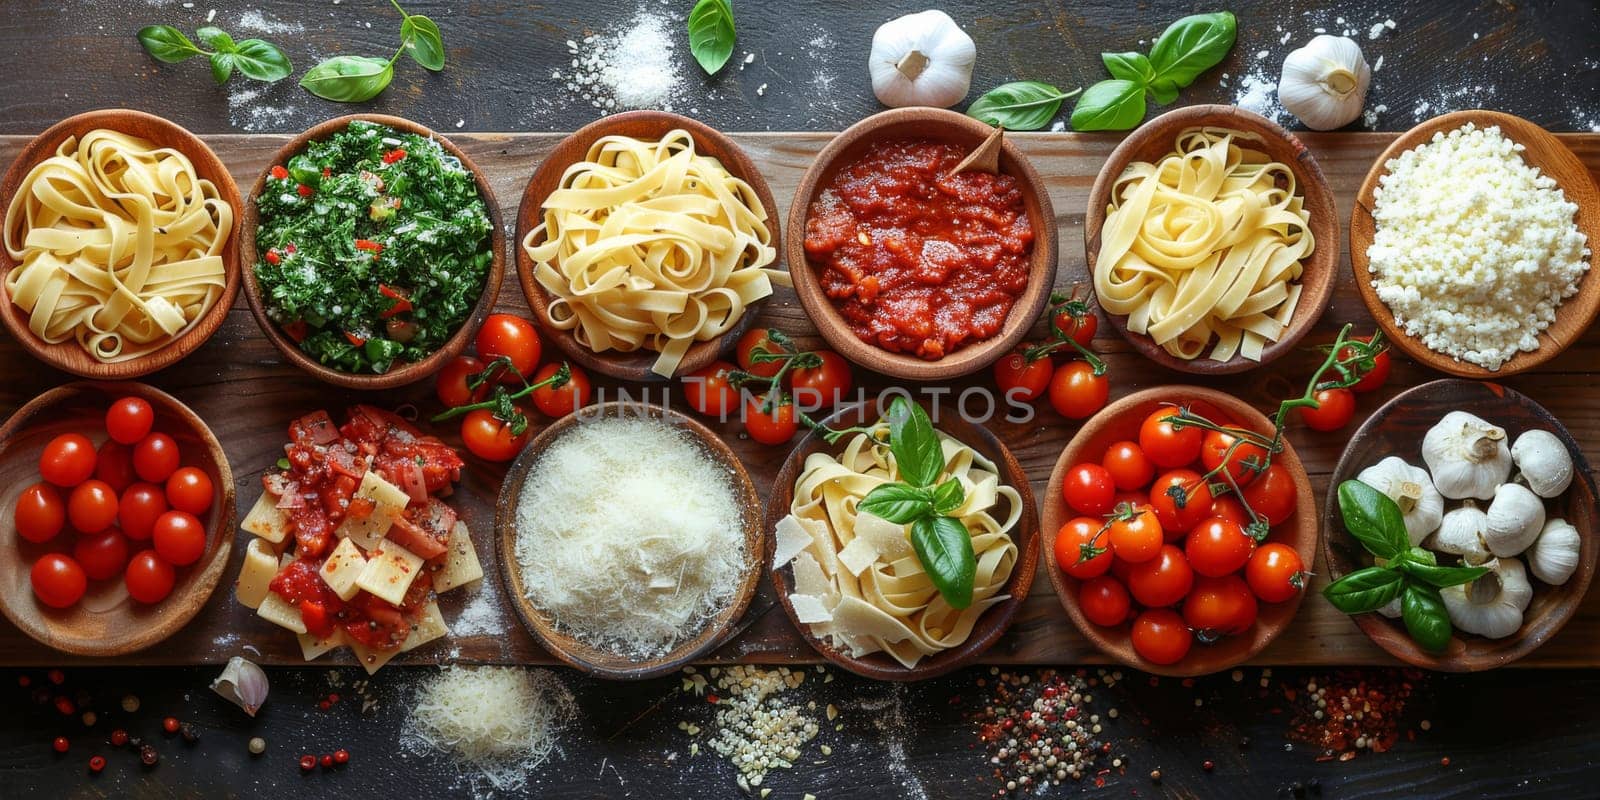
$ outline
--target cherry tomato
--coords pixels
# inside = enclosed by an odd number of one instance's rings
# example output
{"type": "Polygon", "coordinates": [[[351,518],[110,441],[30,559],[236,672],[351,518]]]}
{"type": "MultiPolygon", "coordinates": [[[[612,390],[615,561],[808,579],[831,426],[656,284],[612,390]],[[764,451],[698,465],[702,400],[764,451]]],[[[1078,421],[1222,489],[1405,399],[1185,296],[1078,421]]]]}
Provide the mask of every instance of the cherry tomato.
{"type": "Polygon", "coordinates": [[[116,522],[119,502],[116,492],[107,484],[101,481],[91,479],[80,484],[74,488],[68,499],[67,512],[68,518],[74,528],[81,533],[93,534],[105,530],[116,522]]]}
{"type": "Polygon", "coordinates": [[[73,556],[91,580],[106,580],[122,573],[128,561],[129,551],[127,538],[116,528],[110,528],[98,534],[80,536],[75,544],[73,556]]]}
{"type": "MultiPolygon", "coordinates": [[[[486,364],[500,357],[507,357],[517,372],[524,377],[533,375],[541,356],[542,346],[536,329],[530,321],[514,315],[497,313],[488,316],[476,334],[475,347],[479,358],[486,364]]],[[[520,384],[521,380],[507,370],[500,378],[502,384],[520,384]]]]}
{"type": "Polygon", "coordinates": [[[130,559],[124,576],[125,584],[130,596],[137,601],[147,604],[157,603],[169,595],[175,583],[175,574],[172,565],[161,559],[155,550],[146,549],[137,553],[130,559]]]}
{"type": "MultiPolygon", "coordinates": [[[[1383,386],[1389,375],[1391,368],[1389,351],[1386,349],[1373,358],[1373,368],[1363,375],[1358,382],[1348,388],[1357,393],[1365,393],[1377,390],[1383,386]]],[[[1354,349],[1348,345],[1340,349],[1337,359],[1344,360],[1355,356],[1354,349]]],[[[1361,342],[1370,342],[1371,336],[1353,337],[1361,342]]]]}
{"type": "Polygon", "coordinates": [[[1227,478],[1223,475],[1231,476],[1235,486],[1243,487],[1253,480],[1264,469],[1268,459],[1266,449],[1251,441],[1242,439],[1234,434],[1211,430],[1205,433],[1200,459],[1207,473],[1217,469],[1226,461],[1228,465],[1217,474],[1216,479],[1227,486],[1227,478]]]}
{"type": "Polygon", "coordinates": [[[1027,346],[1009,354],[995,363],[993,370],[996,386],[1005,398],[1030,404],[1042,396],[1050,386],[1055,364],[1047,356],[1029,362],[1023,352],[1027,346]]]}
{"type": "Polygon", "coordinates": [[[1163,530],[1156,514],[1147,505],[1120,510],[1110,523],[1109,534],[1110,546],[1117,559],[1134,565],[1155,558],[1161,550],[1163,539],[1163,530]]]}
{"type": "Polygon", "coordinates": [[[849,363],[836,352],[825,350],[819,350],[812,353],[822,361],[817,367],[797,367],[790,371],[789,378],[796,402],[807,408],[828,408],[845,401],[853,386],[853,375],[849,363]]]}
{"type": "Polygon", "coordinates": [[[1156,557],[1129,567],[1126,581],[1133,596],[1143,607],[1154,608],[1170,606],[1178,602],[1189,592],[1194,580],[1194,574],[1182,550],[1172,544],[1162,545],[1156,557]]]}
{"type": "Polygon", "coordinates": [[[754,360],[758,350],[774,355],[784,355],[787,351],[771,341],[768,328],[754,328],[743,335],[739,340],[736,347],[736,356],[739,366],[746,372],[760,377],[769,378],[777,374],[784,364],[782,359],[758,362],[754,360]]]}
{"type": "Polygon", "coordinates": [[[744,410],[744,422],[747,432],[753,440],[766,445],[776,445],[788,442],[796,432],[797,428],[793,404],[786,402],[777,403],[769,410],[763,410],[764,396],[751,398],[744,410]]]}
{"type": "Polygon", "coordinates": [[[705,368],[685,376],[683,380],[683,388],[687,402],[700,414],[724,420],[738,408],[739,394],[729,381],[728,374],[738,369],[734,364],[719,360],[705,368]]]}
{"type": "Polygon", "coordinates": [[[42,543],[54,538],[63,529],[66,519],[66,507],[56,487],[42,482],[26,488],[18,496],[14,511],[14,523],[19,536],[28,542],[42,543]]]}
{"type": "Polygon", "coordinates": [[[531,437],[534,429],[530,426],[520,435],[513,435],[511,424],[500,420],[488,409],[477,409],[468,413],[462,420],[461,436],[467,449],[477,457],[489,461],[509,461],[516,457],[531,437]]]}
{"type": "Polygon", "coordinates": [[[199,560],[206,548],[206,531],[200,520],[193,515],[182,510],[172,510],[162,515],[156,523],[153,534],[153,545],[156,552],[163,560],[175,566],[186,566],[199,560]]]}
{"type": "Polygon", "coordinates": [[[118,505],[118,523],[126,536],[131,540],[140,541],[151,539],[156,522],[169,508],[166,496],[161,487],[143,482],[134,484],[123,492],[118,505]]]}
{"type": "Polygon", "coordinates": [[[210,509],[213,497],[213,483],[205,472],[195,467],[183,467],[174,472],[169,478],[166,484],[166,494],[171,508],[194,515],[203,515],[210,509]]]}
{"type": "Polygon", "coordinates": [[[36,596],[45,606],[62,609],[75,605],[85,592],[87,581],[84,570],[75,560],[62,554],[50,553],[39,558],[32,567],[30,575],[31,585],[36,596]]]}
{"type": "Polygon", "coordinates": [[[1189,465],[1198,458],[1202,447],[1203,431],[1199,428],[1191,425],[1175,426],[1169,418],[1178,415],[1180,410],[1174,407],[1163,407],[1154,412],[1144,420],[1139,431],[1138,444],[1145,454],[1156,466],[1169,469],[1189,465]]]}
{"type": "Polygon", "coordinates": [[[1243,491],[1243,500],[1257,515],[1266,519],[1271,527],[1281,524],[1292,516],[1297,504],[1297,488],[1293,477],[1285,466],[1275,462],[1243,491]]]}
{"type": "Polygon", "coordinates": [[[133,456],[134,470],[141,480],[156,484],[163,483],[178,468],[180,459],[179,445],[172,437],[162,433],[152,433],[134,446],[133,456]]]}
{"type": "Polygon", "coordinates": [[[1339,388],[1328,388],[1317,391],[1312,398],[1318,403],[1317,407],[1301,406],[1298,410],[1302,419],[1308,427],[1321,432],[1330,432],[1340,429],[1350,422],[1354,415],[1355,409],[1354,395],[1349,389],[1339,388]]]}
{"type": "Polygon", "coordinates": [[[1287,601],[1299,594],[1304,589],[1307,577],[1300,556],[1293,548],[1281,543],[1271,542],[1258,547],[1246,566],[1245,575],[1251,591],[1264,602],[1275,603],[1287,601]]]}
{"type": "Polygon", "coordinates": [[[80,434],[69,433],[56,436],[46,445],[40,457],[39,470],[43,480],[60,487],[69,488],[89,479],[95,470],[97,458],[95,448],[88,438],[80,434]]]}
{"type": "Polygon", "coordinates": [[[1084,582],[1080,587],[1078,593],[1078,604],[1085,617],[1095,624],[1108,627],[1121,624],[1127,617],[1131,610],[1131,602],[1128,590],[1115,577],[1103,575],[1084,582]]]}
{"type": "Polygon", "coordinates": [[[1113,444],[1108,448],[1102,460],[1102,464],[1111,475],[1117,489],[1126,491],[1143,490],[1155,477],[1155,467],[1147,457],[1137,443],[1130,441],[1121,441],[1113,444]]]}
{"type": "Polygon", "coordinates": [[[1226,494],[1217,497],[1213,500],[1210,510],[1210,516],[1222,518],[1234,523],[1242,529],[1247,529],[1252,520],[1247,510],[1234,494],[1226,494]]]}
{"type": "Polygon", "coordinates": [[[1185,542],[1185,553],[1194,571],[1205,577],[1218,577],[1236,572],[1244,567],[1254,549],[1255,543],[1237,524],[1219,517],[1213,517],[1203,521],[1190,532],[1185,542]]]}
{"type": "Polygon", "coordinates": [[[1083,580],[1103,575],[1112,566],[1113,556],[1107,547],[1103,536],[1097,539],[1103,524],[1100,520],[1090,517],[1076,517],[1063,524],[1057,533],[1053,547],[1058,568],[1070,576],[1083,580]],[[1093,553],[1087,558],[1083,557],[1088,553],[1093,553]]]}
{"type": "Polygon", "coordinates": [[[447,363],[437,375],[435,388],[436,394],[442,405],[451,408],[480,402],[488,397],[490,388],[488,383],[483,384],[474,389],[470,389],[467,382],[469,377],[483,371],[484,365],[481,361],[470,356],[460,356],[447,363]]]}
{"type": "Polygon", "coordinates": [[[98,450],[94,477],[108,484],[117,492],[123,491],[137,479],[133,466],[131,447],[109,439],[98,450]]]}
{"type": "MultiPolygon", "coordinates": [[[[591,391],[591,384],[589,378],[579,367],[569,365],[570,375],[569,381],[558,389],[546,385],[537,389],[532,394],[533,404],[545,415],[554,418],[566,416],[589,402],[591,391]]],[[[556,373],[561,365],[557,363],[551,363],[540,369],[534,377],[534,383],[548,379],[556,373]]]]}
{"type": "Polygon", "coordinates": [[[1149,493],[1149,502],[1165,532],[1173,538],[1189,531],[1210,515],[1210,508],[1214,498],[1209,486],[1198,473],[1187,469],[1176,469],[1162,474],[1152,483],[1149,493]]]}
{"type": "Polygon", "coordinates": [[[1170,665],[1182,660],[1193,644],[1193,635],[1179,615],[1170,609],[1161,608],[1144,611],[1134,621],[1131,634],[1132,644],[1137,654],[1149,662],[1159,665],[1170,665]]]}
{"type": "Polygon", "coordinates": [[[1258,607],[1257,601],[1243,579],[1236,575],[1199,578],[1184,602],[1182,613],[1185,623],[1199,634],[1202,641],[1212,641],[1222,636],[1239,634],[1249,629],[1257,619],[1258,607]]]}
{"type": "Polygon", "coordinates": [[[1054,330],[1087,349],[1091,344],[1097,330],[1098,318],[1092,309],[1088,309],[1080,316],[1073,316],[1072,309],[1064,308],[1053,317],[1054,330]]]}
{"type": "Polygon", "coordinates": [[[133,445],[149,435],[154,423],[154,411],[150,404],[141,398],[129,396],[118,399],[108,409],[105,419],[105,426],[108,434],[112,440],[125,445],[133,445]]]}
{"type": "Polygon", "coordinates": [[[1086,462],[1071,467],[1064,477],[1061,487],[1063,498],[1070,507],[1079,514],[1094,516],[1103,516],[1111,512],[1114,506],[1115,487],[1110,472],[1098,464],[1086,462]]]}
{"type": "Polygon", "coordinates": [[[1105,406],[1109,393],[1109,381],[1105,375],[1096,376],[1091,365],[1083,361],[1073,361],[1056,370],[1050,381],[1049,392],[1050,403],[1056,412],[1069,419],[1085,419],[1105,406]]]}

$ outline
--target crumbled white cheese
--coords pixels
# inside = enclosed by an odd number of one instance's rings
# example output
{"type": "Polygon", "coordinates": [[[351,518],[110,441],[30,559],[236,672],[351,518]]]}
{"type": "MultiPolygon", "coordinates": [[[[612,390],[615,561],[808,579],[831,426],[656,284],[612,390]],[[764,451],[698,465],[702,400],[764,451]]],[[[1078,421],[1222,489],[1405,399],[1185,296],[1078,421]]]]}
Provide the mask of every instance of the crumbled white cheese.
{"type": "Polygon", "coordinates": [[[1497,126],[1479,129],[1470,123],[1390,160],[1375,192],[1374,218],[1377,227],[1368,255],[1377,294],[1395,316],[1396,324],[1437,352],[1495,371],[1519,352],[1538,349],[1538,334],[1550,326],[1562,301],[1574,294],[1590,263],[1586,238],[1573,222],[1577,208],[1553,180],[1522,160],[1522,146],[1504,137],[1497,126]]]}

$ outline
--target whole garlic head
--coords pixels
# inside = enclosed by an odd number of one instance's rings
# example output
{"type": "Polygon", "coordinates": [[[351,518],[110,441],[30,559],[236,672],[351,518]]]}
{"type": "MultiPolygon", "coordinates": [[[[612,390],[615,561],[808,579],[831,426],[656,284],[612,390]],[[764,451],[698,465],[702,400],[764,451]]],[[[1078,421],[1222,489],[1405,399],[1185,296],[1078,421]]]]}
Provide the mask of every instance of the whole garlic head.
{"type": "Polygon", "coordinates": [[[869,56],[869,69],[874,93],[881,102],[890,107],[917,106],[950,107],[960,102],[969,91],[976,50],[973,40],[943,11],[931,9],[890,20],[879,27],[874,35],[869,56]]]}
{"type": "Polygon", "coordinates": [[[1531,601],[1532,589],[1522,563],[1515,559],[1494,559],[1484,565],[1490,571],[1466,584],[1443,588],[1440,592],[1452,624],[1459,630],[1493,639],[1505,638],[1516,633],[1522,626],[1524,612],[1531,601]]]}
{"type": "Polygon", "coordinates": [[[1577,529],[1562,518],[1547,520],[1535,543],[1525,552],[1531,573],[1542,582],[1552,585],[1563,585],[1577,569],[1580,557],[1580,539],[1577,529]]]}
{"type": "Polygon", "coordinates": [[[1513,463],[1506,441],[1506,431],[1472,414],[1461,411],[1452,411],[1447,414],[1425,434],[1421,449],[1436,488],[1445,498],[1456,499],[1474,498],[1488,500],[1495,496],[1496,489],[1509,478],[1513,463]]]}
{"type": "Polygon", "coordinates": [[[1542,500],[1527,488],[1519,484],[1503,484],[1495,490],[1494,498],[1486,512],[1487,525],[1484,535],[1484,542],[1493,554],[1502,559],[1518,555],[1534,543],[1545,523],[1546,516],[1542,500]]]}
{"type": "Polygon", "coordinates": [[[1410,545],[1417,546],[1438,527],[1444,514],[1444,500],[1434,486],[1427,471],[1409,464],[1399,457],[1391,456],[1363,470],[1357,476],[1357,480],[1370,486],[1395,501],[1402,513],[1410,545]]]}
{"type": "Polygon", "coordinates": [[[1314,130],[1328,130],[1344,126],[1361,115],[1372,73],[1358,45],[1350,38],[1319,34],[1306,45],[1291,52],[1285,59],[1278,87],[1279,99],[1284,108],[1314,130]]]}
{"type": "Polygon", "coordinates": [[[1445,514],[1438,529],[1433,535],[1430,547],[1437,551],[1461,556],[1467,565],[1481,565],[1493,557],[1484,540],[1488,527],[1488,516],[1470,500],[1464,505],[1445,514]]]}
{"type": "Polygon", "coordinates": [[[1540,497],[1549,498],[1558,496],[1565,492],[1570,485],[1574,471],[1572,459],[1565,445],[1558,437],[1546,430],[1532,428],[1518,436],[1510,451],[1514,462],[1530,489],[1540,497]]]}

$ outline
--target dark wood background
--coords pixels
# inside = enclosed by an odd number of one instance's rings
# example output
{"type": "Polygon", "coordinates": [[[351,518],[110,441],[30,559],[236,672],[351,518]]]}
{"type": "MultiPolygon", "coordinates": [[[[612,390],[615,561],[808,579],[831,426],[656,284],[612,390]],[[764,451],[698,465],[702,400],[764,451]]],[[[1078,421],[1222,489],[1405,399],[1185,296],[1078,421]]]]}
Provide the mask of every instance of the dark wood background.
{"type": "MultiPolygon", "coordinates": [[[[1127,722],[1111,729],[1129,763],[1127,776],[1107,775],[1109,790],[1123,796],[1269,796],[1314,778],[1325,796],[1585,795],[1600,775],[1591,734],[1598,701],[1593,672],[1507,670],[1491,676],[1433,678],[1407,714],[1409,728],[1428,718],[1434,727],[1385,755],[1317,764],[1314,748],[1285,749],[1286,720],[1224,675],[1198,684],[1207,706],[1196,712],[1190,690],[1170,681],[1154,689],[1135,679],[1113,693],[1127,722]],[[1157,786],[1145,776],[1159,766],[1166,778],[1157,786]],[[1213,775],[1198,769],[1207,758],[1219,764],[1213,775]]],[[[318,712],[314,700],[327,691],[322,669],[274,670],[275,691],[269,712],[252,724],[205,691],[210,669],[72,670],[69,682],[90,691],[103,711],[130,689],[146,699],[132,726],[156,740],[160,717],[171,712],[203,724],[203,739],[194,749],[162,739],[163,766],[146,773],[104,744],[106,723],[92,730],[29,703],[12,670],[0,674],[6,717],[0,724],[1,796],[274,796],[294,790],[378,797],[406,785],[426,796],[457,793],[447,764],[393,755],[404,688],[426,668],[392,668],[375,682],[386,702],[372,715],[318,712]],[[301,779],[291,757],[342,746],[358,754],[352,769],[301,779]],[[95,752],[113,756],[106,774],[90,781],[82,767],[95,752]],[[268,758],[249,760],[242,743],[253,734],[271,741],[268,758]],[[72,735],[72,753],[58,758],[48,749],[51,735],[72,735]]],[[[399,18],[377,0],[259,3],[95,2],[10,2],[0,38],[0,133],[31,134],[76,111],[121,104],[163,114],[201,133],[294,132],[349,108],[311,98],[289,80],[267,89],[240,81],[215,89],[201,63],[158,67],[139,50],[132,31],[160,21],[192,30],[208,16],[238,37],[262,35],[283,45],[300,69],[333,52],[376,54],[392,47],[399,18]],[[247,19],[303,29],[268,33],[240,26],[247,19]]],[[[1244,95],[1245,75],[1274,80],[1284,53],[1316,32],[1352,30],[1371,61],[1384,57],[1369,100],[1378,130],[1400,130],[1442,111],[1479,105],[1517,113],[1555,130],[1600,130],[1600,16],[1589,3],[1344,3],[1334,6],[1253,1],[1236,4],[1242,34],[1229,60],[1184,93],[1183,102],[1232,102],[1244,95]],[[1367,30],[1391,17],[1397,25],[1371,41],[1367,30]]],[[[568,131],[594,118],[595,111],[548,76],[570,60],[565,41],[614,28],[635,11],[636,2],[412,2],[407,9],[432,15],[442,26],[452,64],[439,76],[406,65],[389,91],[369,108],[410,117],[443,131],[568,131]]],[[[688,90],[675,107],[727,130],[837,130],[876,110],[862,63],[872,30],[882,20],[924,4],[742,1],[737,3],[741,32],[738,54],[756,53],[753,64],[707,81],[683,61],[688,90]]],[[[771,778],[775,797],[984,796],[993,790],[964,714],[977,702],[977,669],[905,691],[842,676],[816,696],[839,705],[847,728],[828,737],[835,755],[771,778]],[[910,726],[883,733],[874,723],[885,699],[899,696],[910,726]],[[897,749],[906,752],[906,771],[883,769],[897,749]]],[[[618,687],[567,675],[584,715],[567,736],[566,754],[545,768],[534,786],[548,797],[737,796],[731,769],[704,753],[691,763],[677,721],[700,713],[691,701],[673,700],[619,736],[615,731],[674,687],[668,680],[618,687]]],[[[1143,49],[1171,18],[1197,8],[1183,2],[1074,4],[992,0],[944,4],[979,42],[974,92],[1006,80],[1031,77],[1069,88],[1101,79],[1100,50],[1143,49]]],[[[272,384],[227,388],[228,375],[243,368],[268,378],[293,376],[243,328],[206,346],[208,374],[186,375],[177,393],[192,403],[271,402],[272,384]]],[[[1594,362],[1593,334],[1539,399],[1550,404],[1594,362]]],[[[3,409],[59,378],[17,363],[3,409]]],[[[1566,422],[1594,437],[1594,412],[1574,408],[1566,422]]],[[[1076,228],[1063,229],[1064,261],[1077,264],[1076,228]]],[[[1293,683],[1312,673],[1280,670],[1293,683]]],[[[658,7],[686,14],[686,1],[658,7]]],[[[1427,377],[1403,368],[1404,381],[1427,377]]]]}

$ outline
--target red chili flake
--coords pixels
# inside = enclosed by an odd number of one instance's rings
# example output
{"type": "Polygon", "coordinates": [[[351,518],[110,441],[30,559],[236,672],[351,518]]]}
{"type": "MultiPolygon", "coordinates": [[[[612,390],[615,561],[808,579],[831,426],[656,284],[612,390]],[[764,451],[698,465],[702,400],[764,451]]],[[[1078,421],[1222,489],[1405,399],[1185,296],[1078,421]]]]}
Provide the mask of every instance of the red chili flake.
{"type": "Polygon", "coordinates": [[[341,699],[339,694],[335,693],[330,693],[327,698],[330,704],[337,704],[341,699]]]}
{"type": "Polygon", "coordinates": [[[106,765],[106,761],[104,757],[97,755],[90,758],[88,765],[90,771],[94,773],[98,773],[102,771],[106,765]]]}
{"type": "Polygon", "coordinates": [[[279,165],[275,165],[271,167],[270,173],[272,178],[279,180],[283,180],[287,178],[289,173],[284,166],[279,165]]]}
{"type": "Polygon", "coordinates": [[[333,756],[329,754],[325,754],[321,756],[320,761],[321,766],[325,769],[330,769],[334,764],[333,756]]]}
{"type": "Polygon", "coordinates": [[[26,688],[31,685],[31,678],[26,675],[18,675],[18,683],[19,687],[26,688]]]}
{"type": "Polygon", "coordinates": [[[52,669],[48,671],[47,676],[48,680],[53,684],[58,686],[63,684],[65,680],[65,676],[63,671],[59,669],[52,669]]]}
{"type": "Polygon", "coordinates": [[[291,254],[291,255],[297,252],[297,247],[292,241],[286,244],[284,249],[286,253],[291,254]]]}
{"type": "Polygon", "coordinates": [[[141,747],[139,753],[141,764],[147,767],[154,767],[159,761],[159,754],[155,748],[151,745],[146,744],[141,747]]]}
{"type": "Polygon", "coordinates": [[[59,713],[70,716],[76,713],[76,705],[70,698],[63,696],[59,696],[54,699],[54,704],[59,713]]]}
{"type": "Polygon", "coordinates": [[[296,186],[296,191],[301,197],[306,198],[310,197],[315,191],[308,185],[304,184],[300,184],[296,186]]]}
{"type": "Polygon", "coordinates": [[[1207,772],[1212,772],[1215,768],[1215,763],[1210,760],[1206,760],[1201,765],[1203,770],[1207,772]]]}
{"type": "Polygon", "coordinates": [[[314,769],[317,763],[316,757],[307,753],[299,758],[299,766],[302,771],[308,772],[314,769]]]}
{"type": "Polygon", "coordinates": [[[331,176],[331,167],[324,167],[322,171],[322,177],[327,178],[331,176]]]}
{"type": "Polygon", "coordinates": [[[720,698],[715,694],[708,694],[706,699],[709,704],[717,704],[720,698]]]}
{"type": "Polygon", "coordinates": [[[129,739],[128,733],[124,730],[119,728],[112,731],[110,735],[110,741],[112,745],[120,747],[126,745],[129,739]]]}
{"type": "Polygon", "coordinates": [[[1440,759],[1440,765],[1443,767],[1448,767],[1451,763],[1451,759],[1447,756],[1440,759]]]}
{"type": "Polygon", "coordinates": [[[375,256],[381,253],[384,248],[384,244],[370,240],[357,238],[355,242],[356,249],[372,252],[375,256]]]}
{"type": "Polygon", "coordinates": [[[68,751],[70,745],[69,740],[65,737],[57,736],[53,741],[53,749],[58,753],[64,753],[68,751]]]}
{"type": "Polygon", "coordinates": [[[282,260],[278,253],[275,249],[269,249],[264,256],[265,260],[271,264],[276,265],[280,264],[282,260]]]}
{"type": "Polygon", "coordinates": [[[168,734],[177,733],[180,727],[180,723],[178,719],[169,716],[164,719],[162,723],[163,730],[168,734]]]}
{"type": "Polygon", "coordinates": [[[406,157],[406,150],[397,148],[386,153],[381,157],[384,164],[392,164],[406,157]]]}
{"type": "Polygon", "coordinates": [[[331,708],[331,704],[325,699],[319,702],[318,706],[320,710],[326,711],[331,708]]]}
{"type": "Polygon", "coordinates": [[[333,755],[334,762],[341,765],[347,764],[350,759],[350,755],[348,751],[344,749],[338,749],[333,755]]]}

